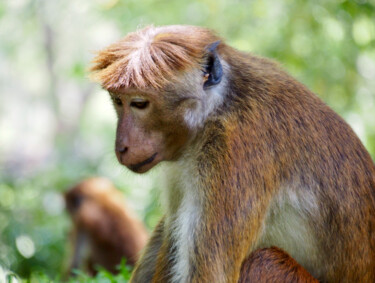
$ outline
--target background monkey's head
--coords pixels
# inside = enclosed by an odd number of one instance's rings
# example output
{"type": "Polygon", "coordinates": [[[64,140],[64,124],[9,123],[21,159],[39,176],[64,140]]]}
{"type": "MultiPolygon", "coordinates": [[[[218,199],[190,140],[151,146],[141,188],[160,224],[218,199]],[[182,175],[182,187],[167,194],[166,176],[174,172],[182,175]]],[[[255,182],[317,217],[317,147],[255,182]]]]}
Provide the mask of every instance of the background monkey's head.
{"type": "Polygon", "coordinates": [[[93,61],[93,78],[101,84],[109,93],[113,101],[118,117],[116,144],[116,154],[119,161],[134,172],[142,173],[147,171],[163,160],[177,160],[187,144],[193,140],[197,132],[211,112],[222,103],[224,94],[226,66],[224,61],[219,56],[219,51],[224,45],[214,33],[207,29],[198,27],[184,26],[152,27],[152,26],[129,34],[123,39],[99,52],[93,61]]]}

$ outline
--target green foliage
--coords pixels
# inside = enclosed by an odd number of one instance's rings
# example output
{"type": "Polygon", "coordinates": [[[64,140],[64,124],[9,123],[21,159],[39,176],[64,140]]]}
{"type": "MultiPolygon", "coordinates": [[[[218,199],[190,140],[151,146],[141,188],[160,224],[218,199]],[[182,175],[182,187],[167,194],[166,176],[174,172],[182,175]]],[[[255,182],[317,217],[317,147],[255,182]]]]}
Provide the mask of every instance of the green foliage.
{"type": "Polygon", "coordinates": [[[90,277],[84,273],[78,270],[76,272],[77,276],[73,278],[68,281],[70,283],[80,282],[85,283],[94,283],[98,282],[109,283],[125,283],[129,280],[131,275],[131,271],[130,267],[126,265],[126,261],[123,259],[117,269],[118,269],[118,274],[114,275],[106,270],[100,267],[97,268],[98,272],[96,276],[94,277],[90,277]]]}
{"type": "Polygon", "coordinates": [[[124,258],[117,268],[118,272],[117,274],[113,274],[109,272],[103,268],[99,267],[97,269],[97,273],[94,277],[90,276],[79,270],[74,270],[75,276],[65,280],[61,280],[61,278],[56,278],[52,279],[45,274],[41,272],[34,272],[29,279],[23,280],[19,278],[16,274],[8,274],[7,283],[14,283],[18,281],[26,283],[48,283],[59,282],[63,281],[67,283],[126,283],[129,281],[131,274],[131,268],[126,265],[126,261],[124,258]]]}

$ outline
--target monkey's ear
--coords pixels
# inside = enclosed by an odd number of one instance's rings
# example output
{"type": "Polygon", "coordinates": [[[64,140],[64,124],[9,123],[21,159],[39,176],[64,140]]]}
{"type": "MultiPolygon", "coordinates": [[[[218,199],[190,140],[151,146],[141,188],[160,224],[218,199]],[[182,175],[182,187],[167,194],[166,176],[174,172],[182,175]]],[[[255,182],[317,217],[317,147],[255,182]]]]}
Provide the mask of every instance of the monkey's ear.
{"type": "Polygon", "coordinates": [[[221,41],[217,41],[213,43],[206,47],[207,53],[207,60],[203,70],[205,79],[206,79],[203,86],[204,89],[207,89],[211,87],[220,83],[222,78],[223,72],[221,63],[216,51],[217,48],[221,41]]]}

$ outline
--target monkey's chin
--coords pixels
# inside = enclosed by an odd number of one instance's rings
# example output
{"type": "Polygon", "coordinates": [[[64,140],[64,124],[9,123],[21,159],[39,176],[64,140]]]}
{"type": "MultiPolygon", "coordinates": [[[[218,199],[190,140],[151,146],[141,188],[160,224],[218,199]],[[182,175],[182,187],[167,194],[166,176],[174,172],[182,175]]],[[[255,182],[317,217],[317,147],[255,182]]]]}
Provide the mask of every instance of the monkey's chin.
{"type": "Polygon", "coordinates": [[[151,157],[141,162],[136,164],[128,165],[127,168],[136,173],[142,174],[150,170],[151,169],[161,161],[158,157],[158,153],[154,153],[151,157]]]}
{"type": "Polygon", "coordinates": [[[129,166],[130,167],[126,167],[129,169],[133,172],[135,173],[142,174],[147,172],[153,168],[156,164],[149,164],[145,165],[139,168],[135,169],[133,169],[133,168],[129,166]]]}

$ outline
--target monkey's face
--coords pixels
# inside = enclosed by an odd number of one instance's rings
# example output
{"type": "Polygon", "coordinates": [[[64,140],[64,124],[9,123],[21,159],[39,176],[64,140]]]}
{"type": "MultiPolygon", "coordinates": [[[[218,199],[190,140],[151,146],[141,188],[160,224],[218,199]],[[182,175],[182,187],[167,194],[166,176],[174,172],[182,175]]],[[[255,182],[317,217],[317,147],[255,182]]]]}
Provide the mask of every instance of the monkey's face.
{"type": "MultiPolygon", "coordinates": [[[[119,162],[135,172],[144,173],[163,160],[177,160],[189,143],[199,132],[205,121],[212,111],[223,102],[224,85],[222,81],[223,73],[222,65],[216,53],[216,49],[220,42],[216,41],[205,49],[205,54],[206,63],[178,72],[168,79],[159,87],[151,87],[148,91],[144,86],[138,88],[131,86],[120,88],[114,87],[115,91],[109,90],[112,99],[118,116],[118,120],[115,151],[119,162]]],[[[173,56],[169,51],[164,56],[173,56]]],[[[140,74],[146,75],[144,69],[140,74]]],[[[171,62],[176,62],[177,58],[174,58],[171,62]]]]}
{"type": "Polygon", "coordinates": [[[166,94],[154,93],[127,89],[114,93],[110,93],[118,116],[118,121],[115,148],[116,155],[120,163],[124,165],[131,170],[138,173],[143,173],[149,170],[163,160],[176,160],[180,154],[189,137],[191,134],[189,129],[183,121],[183,116],[180,107],[184,105],[184,102],[177,99],[172,99],[166,94]]]}

